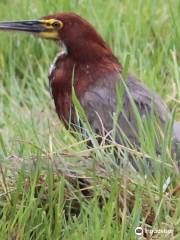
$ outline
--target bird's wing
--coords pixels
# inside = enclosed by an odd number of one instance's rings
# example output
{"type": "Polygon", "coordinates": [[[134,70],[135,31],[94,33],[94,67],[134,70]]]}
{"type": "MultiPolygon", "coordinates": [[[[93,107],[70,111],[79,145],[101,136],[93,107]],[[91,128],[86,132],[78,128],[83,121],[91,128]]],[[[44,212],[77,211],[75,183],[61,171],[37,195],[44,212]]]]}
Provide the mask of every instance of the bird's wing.
{"type": "MultiPolygon", "coordinates": [[[[135,78],[131,76],[129,76],[126,82],[126,86],[124,94],[122,101],[122,110],[120,115],[118,119],[118,126],[132,142],[138,143],[137,136],[137,121],[132,105],[131,98],[136,106],[141,118],[146,117],[152,112],[155,112],[163,126],[167,120],[171,117],[171,115],[167,108],[166,104],[163,102],[161,98],[151,91],[141,82],[135,78]]],[[[113,127],[113,115],[117,110],[117,100],[116,93],[117,89],[116,86],[118,81],[117,76],[109,76],[109,79],[102,79],[88,89],[84,94],[80,101],[86,113],[91,126],[96,132],[101,134],[104,132],[111,131],[113,127]],[[114,80],[116,77],[116,81],[114,80]]],[[[175,138],[180,137],[180,127],[176,122],[174,125],[174,129],[177,133],[173,133],[175,138]]]]}
{"type": "MultiPolygon", "coordinates": [[[[148,89],[147,88],[143,83],[135,79],[134,77],[130,76],[129,77],[127,83],[128,89],[137,105],[139,105],[139,103],[141,103],[140,106],[146,106],[150,107],[153,105],[155,108],[155,110],[158,115],[160,119],[163,124],[163,126],[165,122],[171,120],[171,114],[167,108],[166,104],[163,101],[160,97],[153,92],[148,89]]],[[[173,140],[175,144],[175,145],[180,144],[180,123],[174,122],[172,133],[173,140]]]]}
{"type": "Polygon", "coordinates": [[[170,117],[170,113],[166,105],[160,97],[152,91],[147,88],[142,82],[138,80],[134,77],[133,76],[129,76],[127,82],[127,87],[129,91],[130,95],[134,101],[137,105],[141,114],[141,112],[143,109],[143,108],[148,109],[151,111],[153,107],[154,108],[153,110],[157,113],[161,121],[164,122],[170,117]]]}
{"type": "Polygon", "coordinates": [[[81,96],[80,102],[84,109],[87,116],[89,122],[93,130],[97,133],[98,133],[102,135],[105,129],[106,132],[112,130],[112,116],[113,112],[116,112],[116,105],[117,103],[115,95],[115,84],[112,84],[111,79],[113,80],[112,76],[111,76],[107,79],[101,79],[90,86],[86,92],[85,91],[82,97],[81,96]]]}

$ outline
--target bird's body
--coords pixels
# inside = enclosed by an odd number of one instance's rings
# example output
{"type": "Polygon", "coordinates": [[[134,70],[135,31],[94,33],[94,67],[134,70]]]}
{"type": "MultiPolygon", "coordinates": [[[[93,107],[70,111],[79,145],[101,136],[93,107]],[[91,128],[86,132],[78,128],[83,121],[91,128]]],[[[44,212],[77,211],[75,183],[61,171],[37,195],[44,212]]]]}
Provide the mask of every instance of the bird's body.
{"type": "MultiPolygon", "coordinates": [[[[121,68],[117,61],[113,69],[106,69],[107,65],[100,62],[95,64],[91,62],[79,65],[69,58],[65,52],[61,55],[58,55],[54,62],[53,69],[50,73],[49,78],[57,113],[62,121],[69,122],[70,117],[73,122],[76,122],[74,112],[72,101],[72,92],[73,78],[75,78],[74,85],[75,91],[78,98],[85,111],[93,129],[100,133],[102,126],[102,121],[105,129],[108,131],[112,130],[112,116],[117,110],[117,105],[116,88],[118,83],[121,83],[121,68]],[[101,69],[102,72],[95,73],[96,69],[101,69]],[[71,69],[71,71],[65,71],[65,69],[71,69]]],[[[165,115],[167,115],[166,108],[160,99],[153,94],[140,82],[133,77],[129,76],[126,83],[130,93],[135,101],[140,107],[143,115],[151,107],[152,101],[161,105],[158,108],[161,118],[165,123],[165,115]]],[[[126,110],[130,110],[130,101],[127,92],[124,96],[123,105],[126,110]]],[[[130,121],[131,125],[133,116],[132,115],[130,121]]]]}
{"type": "MultiPolygon", "coordinates": [[[[54,63],[49,75],[49,80],[56,108],[58,114],[61,119],[68,122],[70,117],[70,113],[74,112],[72,108],[73,107],[71,99],[72,93],[72,86],[74,86],[76,94],[81,104],[84,105],[85,101],[86,95],[91,88],[91,87],[96,85],[94,83],[98,84],[102,83],[106,85],[106,83],[114,87],[118,81],[119,76],[121,69],[120,65],[117,60],[112,66],[110,61],[108,64],[108,59],[103,59],[97,62],[91,61],[78,62],[74,61],[74,59],[70,57],[68,51],[66,52],[63,51],[63,53],[58,55],[55,59],[54,63]],[[107,77],[107,81],[104,81],[107,77]],[[65,70],[68,69],[68,71],[65,70]]],[[[111,96],[115,98],[115,95],[111,96]]]]}
{"type": "MultiPolygon", "coordinates": [[[[112,130],[113,126],[113,114],[117,112],[118,108],[117,91],[119,85],[124,86],[122,75],[123,70],[121,65],[110,49],[99,34],[96,31],[92,25],[78,15],[71,13],[61,13],[45,17],[34,23],[32,32],[42,37],[55,40],[58,44],[63,45],[64,51],[56,57],[49,73],[49,81],[57,113],[59,117],[65,124],[69,121],[74,124],[76,123],[76,116],[72,100],[72,87],[74,87],[76,95],[82,106],[86,114],[90,124],[93,130],[100,135],[112,130]]],[[[138,143],[137,133],[138,133],[136,117],[134,112],[132,100],[135,104],[139,113],[142,118],[146,117],[152,113],[156,114],[160,120],[161,125],[163,130],[166,121],[170,119],[171,115],[162,99],[151,91],[135,78],[130,75],[125,81],[125,85],[124,92],[122,96],[122,109],[119,114],[117,124],[132,143],[138,143]]],[[[10,26],[9,23],[0,24],[0,29],[7,29],[13,30],[17,29],[21,31],[29,31],[29,25],[34,22],[23,22],[23,28],[15,23],[10,26]]],[[[176,143],[180,142],[180,125],[175,123],[173,129],[173,139],[176,143]]],[[[121,137],[117,137],[119,142],[121,137]]]]}

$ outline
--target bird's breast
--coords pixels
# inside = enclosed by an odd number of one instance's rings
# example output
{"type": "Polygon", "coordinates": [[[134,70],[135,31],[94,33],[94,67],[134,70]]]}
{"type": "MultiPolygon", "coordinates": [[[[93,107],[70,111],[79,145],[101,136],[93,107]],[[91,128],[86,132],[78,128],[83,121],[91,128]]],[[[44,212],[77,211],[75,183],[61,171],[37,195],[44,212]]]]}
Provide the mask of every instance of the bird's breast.
{"type": "Polygon", "coordinates": [[[51,90],[52,96],[54,100],[56,111],[60,119],[62,119],[64,122],[69,120],[70,112],[72,112],[71,109],[71,102],[72,82],[73,62],[70,60],[66,54],[61,55],[63,54],[59,53],[55,58],[52,65],[51,65],[49,73],[49,83],[51,90]]]}
{"type": "Polygon", "coordinates": [[[56,69],[56,65],[58,60],[61,56],[62,55],[58,54],[53,61],[53,62],[50,66],[49,70],[49,74],[48,75],[50,79],[51,77],[52,76],[55,69],[56,69]]]}
{"type": "MultiPolygon", "coordinates": [[[[72,102],[72,87],[74,87],[76,95],[81,104],[83,100],[85,95],[90,89],[94,89],[93,86],[99,85],[102,86],[98,88],[98,96],[98,100],[101,93],[102,89],[106,85],[108,85],[107,89],[116,82],[117,78],[120,75],[116,71],[112,73],[108,73],[109,69],[104,69],[104,65],[99,63],[98,66],[93,63],[93,64],[82,63],[80,64],[75,63],[68,55],[64,56],[60,56],[58,55],[55,59],[49,75],[49,80],[52,91],[52,94],[58,115],[59,115],[60,119],[64,119],[69,122],[69,119],[74,122],[76,121],[76,117],[72,114],[74,110],[72,102]]],[[[86,103],[84,111],[86,112],[86,103]]],[[[93,107],[91,110],[88,108],[92,113],[93,107]]]]}

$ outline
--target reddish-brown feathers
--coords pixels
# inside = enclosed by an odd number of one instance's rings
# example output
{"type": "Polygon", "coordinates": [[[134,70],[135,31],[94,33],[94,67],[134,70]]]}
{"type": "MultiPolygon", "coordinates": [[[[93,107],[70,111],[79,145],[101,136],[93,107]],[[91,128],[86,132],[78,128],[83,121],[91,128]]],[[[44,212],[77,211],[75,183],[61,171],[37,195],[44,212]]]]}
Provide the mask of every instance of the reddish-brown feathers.
{"type": "MultiPolygon", "coordinates": [[[[76,123],[76,118],[71,99],[72,93],[72,85],[74,86],[76,94],[86,114],[92,128],[98,134],[103,135],[110,132],[113,128],[113,115],[117,110],[118,104],[116,94],[117,88],[117,84],[122,85],[121,73],[122,69],[121,65],[110,49],[101,37],[89,23],[76,14],[68,13],[63,13],[47,17],[45,18],[55,18],[63,22],[63,26],[59,31],[59,41],[63,43],[66,47],[67,51],[56,59],[53,69],[49,77],[57,113],[64,122],[76,123]]],[[[160,120],[162,130],[164,129],[166,120],[171,119],[171,115],[160,97],[148,89],[142,83],[132,76],[128,76],[126,80],[126,86],[122,100],[122,110],[118,116],[117,130],[121,130],[116,135],[116,141],[123,144],[122,137],[122,132],[126,135],[132,144],[139,145],[139,132],[136,115],[132,106],[132,98],[142,119],[152,116],[152,111],[160,120]]],[[[179,158],[177,151],[177,146],[180,141],[180,125],[176,122],[173,127],[173,131],[172,135],[174,143],[173,147],[179,158]]]]}
{"type": "Polygon", "coordinates": [[[117,59],[113,54],[111,50],[104,41],[101,37],[92,26],[88,22],[77,15],[72,13],[63,13],[50,16],[46,17],[46,19],[51,18],[55,18],[62,21],[64,26],[59,32],[59,37],[67,49],[67,54],[60,56],[57,59],[55,63],[54,69],[49,76],[52,89],[52,93],[54,98],[57,112],[60,118],[63,119],[68,120],[70,111],[71,101],[72,80],[74,77],[74,85],[76,92],[77,96],[80,98],[90,85],[97,81],[108,74],[115,72],[120,73],[121,71],[121,66],[117,59]]]}

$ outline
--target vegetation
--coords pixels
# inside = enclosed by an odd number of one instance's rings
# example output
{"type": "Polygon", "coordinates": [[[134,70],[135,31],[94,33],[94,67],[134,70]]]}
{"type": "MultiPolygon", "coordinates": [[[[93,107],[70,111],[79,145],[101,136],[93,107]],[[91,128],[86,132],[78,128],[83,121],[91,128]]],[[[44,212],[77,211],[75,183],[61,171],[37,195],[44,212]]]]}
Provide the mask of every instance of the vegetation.
{"type": "MultiPolygon", "coordinates": [[[[155,151],[153,139],[156,138],[156,131],[153,130],[154,122],[151,123],[151,128],[143,127],[143,133],[141,151],[126,149],[112,141],[109,146],[94,144],[92,149],[87,149],[86,142],[95,137],[91,131],[85,140],[80,134],[75,138],[64,127],[56,115],[52,99],[50,95],[47,76],[49,66],[58,50],[57,46],[52,42],[47,41],[20,34],[12,34],[1,32],[0,37],[0,159],[1,163],[0,172],[0,239],[93,239],[139,239],[135,232],[136,227],[141,227],[145,230],[144,239],[180,239],[180,187],[178,186],[180,178],[175,161],[171,155],[170,129],[171,123],[167,124],[166,136],[162,136],[158,143],[163,153],[160,157],[155,151]],[[138,173],[127,164],[127,152],[131,152],[141,168],[138,173]],[[123,148],[124,167],[120,167],[115,164],[114,145],[118,148],[121,155],[123,148]],[[153,173],[147,165],[145,157],[149,159],[153,168],[153,173]],[[167,189],[162,188],[167,184],[167,189]],[[154,229],[155,233],[149,231],[154,229]]],[[[79,0],[69,1],[65,0],[43,1],[13,0],[0,0],[0,20],[14,20],[35,19],[45,15],[60,11],[72,11],[78,13],[90,21],[102,35],[119,58],[123,65],[128,62],[128,71],[133,73],[161,96],[176,115],[175,119],[180,120],[180,70],[179,64],[180,54],[180,20],[179,15],[180,1],[174,0],[163,1],[149,0],[111,0],[107,2],[100,0],[79,0]]],[[[80,107],[75,99],[78,111],[83,115],[80,107]]]]}

